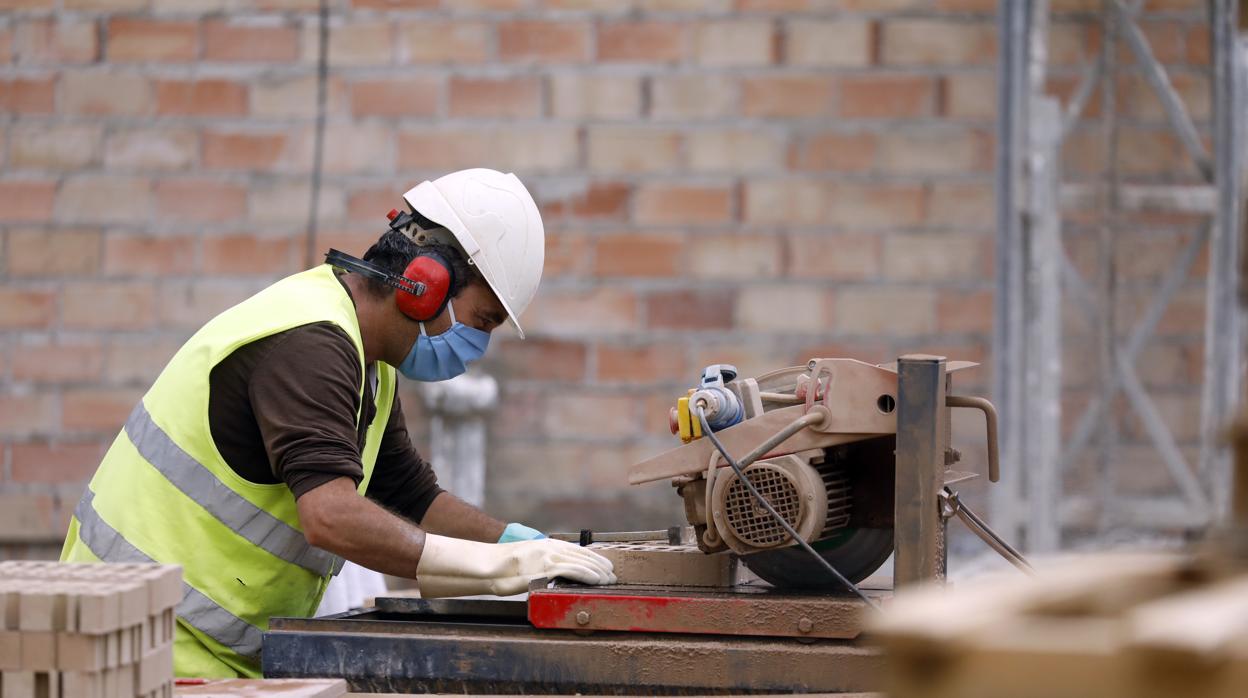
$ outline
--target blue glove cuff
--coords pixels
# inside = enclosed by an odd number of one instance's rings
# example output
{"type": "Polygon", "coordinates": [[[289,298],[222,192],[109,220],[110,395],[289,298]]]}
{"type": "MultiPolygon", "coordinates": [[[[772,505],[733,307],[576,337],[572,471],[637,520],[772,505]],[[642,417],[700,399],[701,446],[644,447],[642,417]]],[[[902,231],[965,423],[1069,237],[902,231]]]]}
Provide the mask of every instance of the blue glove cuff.
{"type": "Polygon", "coordinates": [[[522,524],[513,522],[508,524],[497,543],[508,543],[531,540],[543,539],[547,537],[542,532],[522,524]]]}

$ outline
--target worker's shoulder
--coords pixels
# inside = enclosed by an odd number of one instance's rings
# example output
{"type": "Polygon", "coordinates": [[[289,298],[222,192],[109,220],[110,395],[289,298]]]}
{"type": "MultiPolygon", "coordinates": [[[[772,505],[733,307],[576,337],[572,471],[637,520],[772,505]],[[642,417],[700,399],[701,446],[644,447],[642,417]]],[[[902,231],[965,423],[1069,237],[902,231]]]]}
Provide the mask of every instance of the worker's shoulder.
{"type": "Polygon", "coordinates": [[[258,365],[283,366],[300,370],[311,368],[326,368],[341,364],[358,373],[359,357],[354,343],[344,330],[331,322],[318,322],[299,326],[256,340],[243,350],[251,354],[258,365]]]}

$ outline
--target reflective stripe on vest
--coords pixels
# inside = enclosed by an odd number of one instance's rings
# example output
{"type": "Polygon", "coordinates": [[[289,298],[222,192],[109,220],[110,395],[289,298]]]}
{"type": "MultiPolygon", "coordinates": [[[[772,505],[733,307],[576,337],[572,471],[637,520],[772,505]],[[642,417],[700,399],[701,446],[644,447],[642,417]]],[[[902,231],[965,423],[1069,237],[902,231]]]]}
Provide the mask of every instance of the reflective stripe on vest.
{"type": "Polygon", "coordinates": [[[125,432],[141,456],[161,473],[171,484],[244,539],[285,561],[299,566],[319,576],[335,574],[341,569],[341,558],[308,544],[303,533],[257,506],[221,482],[214,474],[175,443],[153,420],[141,399],[124,425],[125,432]]]}
{"type": "MultiPolygon", "coordinates": [[[[177,615],[191,626],[242,656],[254,659],[260,656],[262,631],[236,616],[194,588],[184,583],[184,595],[176,610],[177,615]]],[[[98,515],[93,505],[94,492],[88,487],[73,513],[79,522],[78,537],[96,557],[105,562],[153,563],[153,559],[131,544],[98,515]]]]}

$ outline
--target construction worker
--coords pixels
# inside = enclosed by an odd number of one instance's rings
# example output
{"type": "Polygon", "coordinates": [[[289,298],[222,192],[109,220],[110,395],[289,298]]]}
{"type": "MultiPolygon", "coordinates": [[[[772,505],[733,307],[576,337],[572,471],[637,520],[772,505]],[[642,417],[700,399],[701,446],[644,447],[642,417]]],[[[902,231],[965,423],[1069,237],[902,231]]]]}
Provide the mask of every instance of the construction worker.
{"type": "Polygon", "coordinates": [[[396,371],[415,381],[441,381],[459,374],[485,352],[491,331],[508,319],[522,338],[519,318],[537,290],[544,259],[544,228],[532,197],[515,175],[474,168],[422,183],[403,195],[410,212],[392,211],[390,227],[360,260],[332,250],[329,263],[284,279],[215,317],[182,346],[134,410],[89,484],[73,516],[61,559],[68,561],[157,562],[182,565],[186,592],[179,606],[174,668],[180,677],[259,677],[261,636],[273,616],[310,616],[343,558],[380,572],[416,579],[424,597],[520,593],[533,578],[561,576],[590,585],[615,582],[610,561],[584,548],[548,538],[521,524],[506,525],[438,488],[434,474],[409,441],[396,388],[396,371]]]}

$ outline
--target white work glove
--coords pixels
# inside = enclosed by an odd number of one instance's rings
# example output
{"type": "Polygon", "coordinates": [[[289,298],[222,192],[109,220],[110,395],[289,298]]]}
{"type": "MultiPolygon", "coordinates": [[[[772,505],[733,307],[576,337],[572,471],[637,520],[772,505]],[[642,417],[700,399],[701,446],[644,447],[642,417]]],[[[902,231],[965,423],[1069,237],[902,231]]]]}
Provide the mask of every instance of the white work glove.
{"type": "Polygon", "coordinates": [[[490,594],[506,596],[524,592],[532,579],[561,577],[586,584],[613,584],[616,580],[611,562],[597,553],[569,542],[551,539],[545,539],[499,544],[482,543],[426,533],[424,549],[417,567],[417,583],[423,598],[490,594]]]}

